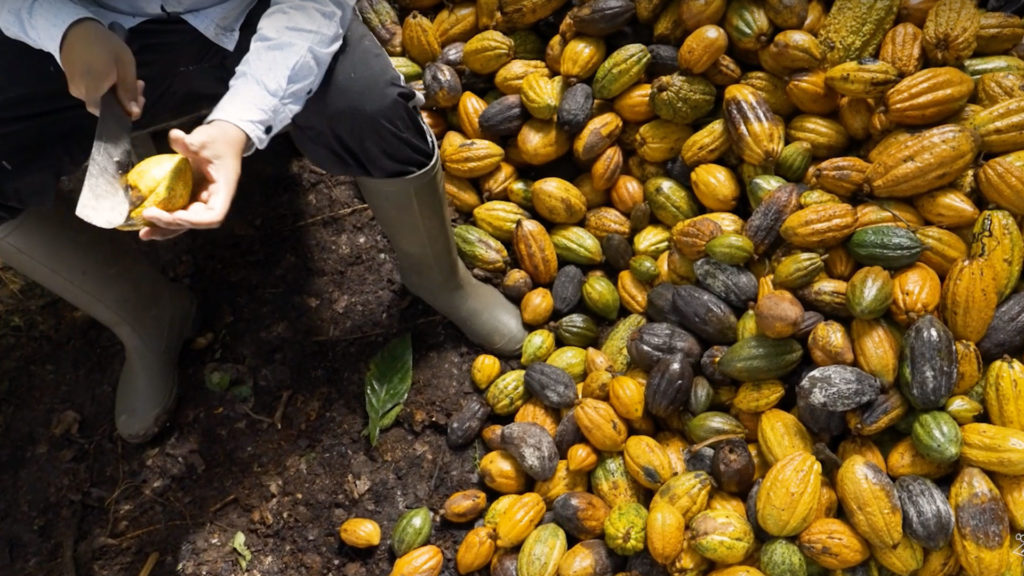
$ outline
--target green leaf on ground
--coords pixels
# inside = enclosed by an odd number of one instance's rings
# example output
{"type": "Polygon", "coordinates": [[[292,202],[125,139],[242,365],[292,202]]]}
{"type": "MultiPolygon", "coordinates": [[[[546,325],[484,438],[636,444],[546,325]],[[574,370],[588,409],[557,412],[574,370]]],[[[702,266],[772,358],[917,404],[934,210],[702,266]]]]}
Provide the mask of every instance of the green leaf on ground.
{"type": "Polygon", "coordinates": [[[231,386],[231,375],[223,371],[217,370],[208,370],[205,375],[205,383],[207,388],[216,392],[224,392],[231,386]]]}
{"type": "Polygon", "coordinates": [[[252,559],[252,554],[245,545],[245,536],[243,532],[239,531],[232,537],[231,545],[238,555],[237,559],[243,571],[246,570],[248,562],[252,559]]]}
{"type": "Polygon", "coordinates": [[[368,436],[372,446],[376,445],[380,431],[391,426],[400,412],[411,388],[412,376],[412,355],[411,334],[406,333],[388,342],[371,360],[365,379],[365,403],[369,422],[363,434],[368,436]]]}

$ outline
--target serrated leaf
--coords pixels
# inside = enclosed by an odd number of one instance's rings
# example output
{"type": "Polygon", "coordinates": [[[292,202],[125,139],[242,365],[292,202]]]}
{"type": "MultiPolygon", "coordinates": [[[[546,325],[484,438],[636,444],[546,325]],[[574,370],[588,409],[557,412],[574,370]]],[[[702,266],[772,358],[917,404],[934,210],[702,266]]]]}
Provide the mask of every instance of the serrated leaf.
{"type": "Polygon", "coordinates": [[[232,537],[231,545],[238,555],[237,559],[243,571],[246,570],[248,562],[252,559],[252,555],[245,545],[245,536],[243,532],[239,531],[232,537]]]}
{"type": "Polygon", "coordinates": [[[401,409],[411,387],[412,377],[412,357],[411,334],[406,333],[387,343],[371,360],[365,379],[365,403],[369,421],[367,428],[363,431],[364,435],[368,435],[371,445],[375,445],[380,431],[392,425],[401,409]]]}

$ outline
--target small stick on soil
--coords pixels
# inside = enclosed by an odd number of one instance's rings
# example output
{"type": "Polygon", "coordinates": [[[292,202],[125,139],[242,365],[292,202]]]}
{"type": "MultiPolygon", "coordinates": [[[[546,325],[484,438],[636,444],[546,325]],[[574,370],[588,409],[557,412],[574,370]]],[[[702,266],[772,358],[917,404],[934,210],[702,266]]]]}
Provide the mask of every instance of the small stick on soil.
{"type": "Polygon", "coordinates": [[[213,514],[224,507],[232,503],[237,500],[237,495],[231,494],[226,498],[217,503],[209,509],[208,514],[213,514]]]}
{"type": "Polygon", "coordinates": [[[285,390],[282,394],[281,399],[273,417],[273,421],[277,429],[282,429],[282,421],[287,402],[292,394],[292,390],[285,390]]]}
{"type": "Polygon", "coordinates": [[[244,409],[248,415],[258,420],[272,424],[275,422],[271,418],[258,414],[254,412],[248,407],[244,407],[244,409]]]}
{"type": "Polygon", "coordinates": [[[155,566],[159,558],[159,553],[154,550],[148,557],[138,576],[149,576],[152,570],[155,566]]]}
{"type": "Polygon", "coordinates": [[[147,527],[133,532],[120,537],[115,540],[119,545],[129,540],[153,531],[176,525],[183,525],[190,524],[189,522],[182,520],[177,520],[147,527]]]}
{"type": "Polygon", "coordinates": [[[318,222],[322,220],[338,216],[345,216],[359,211],[366,210],[370,207],[366,204],[361,204],[359,205],[336,211],[323,214],[280,228],[278,231],[284,232],[318,222]]]}

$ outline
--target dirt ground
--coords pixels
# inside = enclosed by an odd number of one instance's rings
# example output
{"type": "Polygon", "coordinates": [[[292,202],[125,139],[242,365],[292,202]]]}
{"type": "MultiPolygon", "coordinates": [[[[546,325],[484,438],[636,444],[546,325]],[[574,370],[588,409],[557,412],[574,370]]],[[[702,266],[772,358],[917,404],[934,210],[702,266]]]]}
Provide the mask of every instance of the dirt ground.
{"type": "MultiPolygon", "coordinates": [[[[401,287],[391,248],[349,179],[327,176],[299,157],[285,137],[246,160],[238,199],[226,225],[220,230],[188,234],[167,243],[144,243],[144,252],[172,278],[190,286],[205,305],[202,334],[182,355],[179,403],[169,428],[142,447],[118,441],[112,422],[114,390],[123,356],[119,341],[101,325],[7,267],[0,272],[0,575],[137,575],[154,555],[151,575],[268,576],[300,575],[373,576],[387,574],[394,559],[385,542],[396,519],[406,509],[425,505],[436,511],[452,491],[477,486],[474,447],[454,452],[445,445],[446,421],[475,390],[467,377],[471,360],[479,352],[449,323],[401,287]],[[388,340],[410,330],[414,354],[413,388],[399,421],[372,448],[361,432],[366,424],[362,387],[369,360],[388,340]],[[336,529],[342,521],[356,514],[377,519],[385,536],[379,548],[361,551],[341,545],[336,529]],[[232,390],[223,393],[205,385],[211,370],[231,376],[232,390]],[[241,531],[252,557],[244,570],[231,541],[241,531]]],[[[436,521],[432,542],[445,550],[445,574],[454,574],[453,555],[466,528],[436,521]]]]}

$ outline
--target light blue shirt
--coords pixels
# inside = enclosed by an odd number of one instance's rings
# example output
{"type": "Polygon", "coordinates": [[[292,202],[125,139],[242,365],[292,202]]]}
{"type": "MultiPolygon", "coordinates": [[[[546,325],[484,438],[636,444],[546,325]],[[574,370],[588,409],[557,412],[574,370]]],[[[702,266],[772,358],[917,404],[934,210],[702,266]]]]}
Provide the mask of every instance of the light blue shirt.
{"type": "MultiPolygon", "coordinates": [[[[208,116],[207,121],[218,119],[231,122],[247,133],[254,148],[264,148],[274,135],[289,124],[321,81],[332,58],[341,45],[345,29],[353,16],[355,0],[273,0],[261,19],[249,50],[232,77],[228,90],[208,116]]],[[[130,28],[149,18],[162,17],[169,13],[179,15],[211,41],[228,50],[233,49],[238,40],[240,26],[257,0],[67,0],[0,0],[0,30],[7,36],[51,53],[60,63],[60,43],[67,28],[74,22],[83,18],[94,18],[108,25],[114,21],[130,28]]]]}

